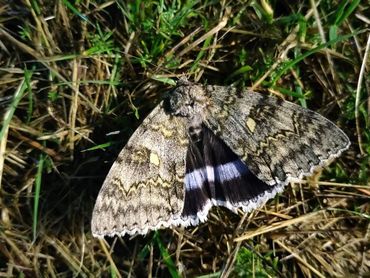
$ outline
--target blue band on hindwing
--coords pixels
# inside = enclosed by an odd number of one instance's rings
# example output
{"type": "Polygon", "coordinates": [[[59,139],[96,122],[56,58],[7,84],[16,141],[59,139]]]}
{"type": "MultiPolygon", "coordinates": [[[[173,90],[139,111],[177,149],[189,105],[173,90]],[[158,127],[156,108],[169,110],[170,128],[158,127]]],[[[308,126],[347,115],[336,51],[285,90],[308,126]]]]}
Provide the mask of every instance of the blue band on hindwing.
{"type": "Polygon", "coordinates": [[[239,208],[243,203],[251,202],[265,192],[271,191],[272,187],[259,180],[248,168],[246,164],[234,153],[231,150],[223,141],[215,136],[210,130],[203,126],[202,132],[196,142],[191,143],[188,150],[186,164],[186,173],[184,181],[185,185],[185,202],[183,212],[183,216],[187,216],[195,217],[209,204],[239,208]]]}
{"type": "Polygon", "coordinates": [[[238,160],[215,166],[215,167],[211,166],[207,166],[203,168],[199,169],[195,169],[192,171],[186,174],[185,179],[185,185],[186,189],[190,189],[201,188],[205,182],[213,183],[216,182],[222,183],[228,181],[239,178],[245,174],[249,171],[246,165],[239,159],[238,160]]]}

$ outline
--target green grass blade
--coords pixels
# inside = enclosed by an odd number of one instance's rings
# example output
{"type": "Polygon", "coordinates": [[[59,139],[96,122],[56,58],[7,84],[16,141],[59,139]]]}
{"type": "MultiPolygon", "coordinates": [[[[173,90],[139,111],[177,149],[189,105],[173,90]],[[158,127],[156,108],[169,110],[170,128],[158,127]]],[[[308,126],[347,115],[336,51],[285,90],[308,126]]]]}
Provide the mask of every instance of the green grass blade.
{"type": "Polygon", "coordinates": [[[204,41],[203,46],[199,52],[190,70],[191,73],[193,73],[198,69],[199,63],[203,57],[203,56],[207,53],[203,50],[210,46],[211,42],[212,42],[213,36],[210,36],[204,41]]]}
{"type": "Polygon", "coordinates": [[[35,182],[34,204],[33,215],[33,223],[32,227],[33,233],[33,241],[37,240],[36,239],[36,237],[38,218],[38,214],[39,202],[40,192],[42,180],[42,175],[44,166],[44,162],[45,158],[43,154],[40,154],[40,155],[37,168],[37,172],[35,182]]]}
{"type": "Polygon", "coordinates": [[[15,93],[11,104],[8,111],[5,114],[4,118],[3,125],[0,132],[0,140],[3,140],[4,135],[9,126],[10,123],[16,109],[25,92],[28,87],[28,84],[30,84],[30,80],[33,72],[31,71],[25,71],[25,75],[24,78],[21,83],[18,87],[16,92],[15,93]]]}
{"type": "Polygon", "coordinates": [[[39,3],[36,1],[30,1],[31,6],[33,10],[34,10],[37,15],[40,15],[41,13],[41,11],[39,3]]]}
{"type": "Polygon", "coordinates": [[[174,86],[176,86],[176,81],[175,81],[172,79],[167,77],[163,77],[154,75],[150,77],[152,78],[151,79],[161,82],[164,84],[168,84],[174,86]]]}
{"type": "Polygon", "coordinates": [[[361,0],[356,0],[352,1],[348,1],[344,3],[349,4],[347,8],[343,8],[342,13],[336,18],[335,25],[340,26],[343,22],[344,21],[349,17],[358,6],[360,4],[361,0]]]}
{"type": "Polygon", "coordinates": [[[162,257],[164,262],[166,265],[171,275],[171,277],[176,278],[180,278],[181,276],[177,271],[175,264],[172,259],[166,248],[164,246],[159,236],[159,234],[156,230],[154,237],[155,240],[158,246],[162,257]]]}
{"type": "Polygon", "coordinates": [[[77,8],[76,8],[67,0],[63,0],[64,5],[72,11],[72,12],[78,16],[83,20],[89,22],[91,25],[91,23],[88,19],[86,15],[84,15],[77,10],[77,8]]]}
{"type": "Polygon", "coordinates": [[[370,214],[368,214],[365,212],[361,212],[353,211],[345,209],[335,208],[327,208],[327,210],[331,211],[335,211],[344,212],[358,216],[362,218],[364,218],[368,220],[370,220],[370,214]]]}
{"type": "MultiPolygon", "coordinates": [[[[29,123],[31,120],[31,116],[32,118],[34,104],[33,101],[32,87],[30,83],[31,78],[33,71],[25,70],[25,81],[27,86],[28,98],[28,105],[27,114],[27,118],[26,122],[29,123]]],[[[33,68],[34,70],[34,67],[33,68]]]]}
{"type": "Polygon", "coordinates": [[[354,0],[356,1],[342,1],[339,5],[335,14],[335,17],[334,24],[330,26],[329,31],[329,39],[332,40],[337,39],[338,29],[346,19],[350,16],[360,3],[362,1],[358,0],[354,0]]]}
{"type": "Polygon", "coordinates": [[[271,88],[277,91],[278,91],[283,94],[286,95],[299,99],[302,98],[304,98],[304,95],[297,92],[294,92],[288,89],[278,86],[274,85],[276,86],[271,86],[271,88]]]}
{"type": "Polygon", "coordinates": [[[304,59],[320,50],[339,42],[346,40],[360,33],[364,32],[364,29],[363,31],[359,31],[346,35],[337,37],[337,38],[326,43],[324,43],[300,55],[295,59],[283,65],[281,69],[276,73],[276,75],[271,82],[270,81],[272,87],[280,78],[285,72],[304,59]]]}
{"type": "Polygon", "coordinates": [[[81,151],[82,152],[92,151],[95,150],[100,149],[104,150],[106,148],[111,146],[112,144],[112,142],[105,142],[107,143],[100,144],[89,148],[81,151]]]}
{"type": "Polygon", "coordinates": [[[249,72],[254,69],[250,66],[248,65],[244,65],[246,66],[243,66],[239,68],[233,72],[226,78],[226,82],[230,80],[236,76],[239,75],[243,75],[245,73],[249,72]]]}
{"type": "Polygon", "coordinates": [[[110,271],[111,275],[110,276],[111,278],[115,278],[118,277],[116,272],[116,268],[112,266],[111,265],[110,271]]]}

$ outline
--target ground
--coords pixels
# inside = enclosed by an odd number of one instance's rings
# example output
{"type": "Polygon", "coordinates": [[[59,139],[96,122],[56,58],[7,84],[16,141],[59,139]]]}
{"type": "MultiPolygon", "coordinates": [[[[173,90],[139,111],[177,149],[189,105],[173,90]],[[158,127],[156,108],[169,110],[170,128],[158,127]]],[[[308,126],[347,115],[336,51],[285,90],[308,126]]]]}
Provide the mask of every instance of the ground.
{"type": "Polygon", "coordinates": [[[369,25],[370,5],[365,1],[171,1],[57,1],[24,0],[20,1],[0,1],[0,105],[4,112],[0,135],[0,277],[108,277],[281,277],[354,277],[370,275],[369,168],[370,140],[369,25]],[[235,214],[223,208],[212,209],[208,222],[193,228],[161,230],[144,236],[98,239],[92,237],[90,228],[91,214],[97,194],[110,167],[132,133],[178,79],[185,76],[190,81],[206,84],[229,85],[275,95],[316,111],[331,120],[344,130],[351,140],[351,147],[330,165],[307,180],[288,185],[283,193],[249,214],[235,214]]]}

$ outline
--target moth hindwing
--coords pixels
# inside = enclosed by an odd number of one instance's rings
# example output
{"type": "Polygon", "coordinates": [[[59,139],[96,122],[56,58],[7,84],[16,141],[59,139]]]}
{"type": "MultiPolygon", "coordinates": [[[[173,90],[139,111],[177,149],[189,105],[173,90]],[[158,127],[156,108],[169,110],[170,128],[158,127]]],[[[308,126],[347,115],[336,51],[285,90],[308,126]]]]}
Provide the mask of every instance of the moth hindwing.
{"type": "Polygon", "coordinates": [[[145,234],[150,230],[179,225],[183,226],[194,225],[207,219],[208,212],[213,205],[224,206],[234,211],[239,208],[247,212],[261,205],[278,192],[290,181],[301,179],[339,155],[349,147],[349,138],[330,121],[316,113],[281,99],[249,91],[240,92],[232,87],[198,85],[182,80],[174,90],[155,108],[134,133],[115,161],[104,182],[96,201],[92,219],[92,234],[98,237],[131,234],[145,234]]]}

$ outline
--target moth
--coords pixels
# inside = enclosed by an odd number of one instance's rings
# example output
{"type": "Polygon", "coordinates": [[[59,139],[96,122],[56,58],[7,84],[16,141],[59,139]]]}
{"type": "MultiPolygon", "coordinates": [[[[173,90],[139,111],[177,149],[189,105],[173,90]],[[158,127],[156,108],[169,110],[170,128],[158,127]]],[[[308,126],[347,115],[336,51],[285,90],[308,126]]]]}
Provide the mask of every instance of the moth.
{"type": "Polygon", "coordinates": [[[323,166],[349,148],[350,142],[346,134],[333,123],[317,113],[276,97],[249,91],[242,91],[230,86],[204,86],[181,79],[168,95],[145,119],[128,141],[111,168],[98,195],[92,217],[92,232],[95,237],[122,235],[145,234],[149,231],[174,226],[187,226],[206,221],[208,213],[212,206],[223,206],[235,212],[239,209],[248,212],[262,205],[279,192],[291,181],[299,181],[305,176],[309,176],[318,168],[323,166]]]}

